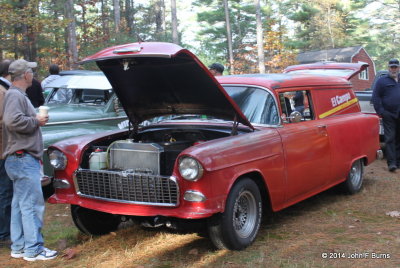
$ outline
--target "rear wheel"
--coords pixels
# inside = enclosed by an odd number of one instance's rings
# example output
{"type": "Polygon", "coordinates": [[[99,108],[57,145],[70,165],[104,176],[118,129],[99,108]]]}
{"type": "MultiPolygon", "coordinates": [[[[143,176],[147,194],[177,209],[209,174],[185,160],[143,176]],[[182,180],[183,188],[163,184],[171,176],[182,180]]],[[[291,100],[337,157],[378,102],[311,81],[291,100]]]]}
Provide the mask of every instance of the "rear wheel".
{"type": "Polygon", "coordinates": [[[353,163],[349,172],[347,176],[347,181],[343,182],[342,187],[345,192],[349,194],[354,194],[360,191],[362,187],[363,181],[363,161],[360,159],[353,163]]]}
{"type": "Polygon", "coordinates": [[[82,232],[89,235],[101,235],[109,233],[116,230],[121,221],[120,216],[115,215],[107,213],[97,211],[85,208],[75,205],[71,205],[71,214],[74,222],[78,229],[82,232]]]}
{"type": "Polygon", "coordinates": [[[235,184],[228,196],[226,204],[225,212],[209,220],[208,225],[209,236],[216,247],[222,249],[240,250],[245,248],[251,244],[254,241],[260,227],[262,211],[262,205],[260,192],[256,183],[248,178],[244,178],[235,184]]]}

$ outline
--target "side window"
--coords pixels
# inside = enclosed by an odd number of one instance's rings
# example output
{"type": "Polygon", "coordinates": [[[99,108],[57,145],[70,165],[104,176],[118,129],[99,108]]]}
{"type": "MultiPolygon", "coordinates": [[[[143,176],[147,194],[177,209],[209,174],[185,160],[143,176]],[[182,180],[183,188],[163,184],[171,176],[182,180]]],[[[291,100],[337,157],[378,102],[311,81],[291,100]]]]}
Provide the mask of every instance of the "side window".
{"type": "Polygon", "coordinates": [[[279,99],[282,112],[281,117],[282,121],[286,123],[294,122],[291,117],[292,113],[296,111],[301,114],[301,121],[314,120],[314,115],[311,98],[310,91],[306,90],[298,90],[296,91],[291,91],[283,92],[279,93],[279,99]]]}
{"type": "Polygon", "coordinates": [[[277,107],[273,96],[267,91],[260,88],[250,87],[232,86],[230,87],[226,86],[225,89],[230,96],[236,103],[240,108],[243,113],[251,123],[264,124],[277,125],[279,122],[279,117],[277,107]]]}

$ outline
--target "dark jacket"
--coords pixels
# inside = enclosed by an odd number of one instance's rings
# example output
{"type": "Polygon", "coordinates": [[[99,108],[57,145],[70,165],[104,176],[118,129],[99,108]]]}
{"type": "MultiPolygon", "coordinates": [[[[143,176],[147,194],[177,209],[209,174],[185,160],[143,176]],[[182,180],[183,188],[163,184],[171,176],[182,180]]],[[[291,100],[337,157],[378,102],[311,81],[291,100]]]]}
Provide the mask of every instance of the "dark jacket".
{"type": "Polygon", "coordinates": [[[33,106],[36,108],[44,104],[44,99],[41,83],[35,79],[33,79],[32,82],[32,86],[28,88],[27,87],[26,93],[33,106]]]}
{"type": "Polygon", "coordinates": [[[396,81],[388,75],[384,75],[377,80],[375,88],[373,90],[372,101],[377,114],[383,117],[386,116],[390,116],[395,118],[399,118],[400,114],[400,83],[396,81]]]}
{"type": "Polygon", "coordinates": [[[294,102],[294,106],[296,107],[300,106],[304,106],[304,96],[302,91],[296,91],[296,93],[294,97],[293,98],[294,102]]]}
{"type": "Polygon", "coordinates": [[[6,90],[10,87],[7,83],[0,79],[0,85],[4,87],[6,90]]]}

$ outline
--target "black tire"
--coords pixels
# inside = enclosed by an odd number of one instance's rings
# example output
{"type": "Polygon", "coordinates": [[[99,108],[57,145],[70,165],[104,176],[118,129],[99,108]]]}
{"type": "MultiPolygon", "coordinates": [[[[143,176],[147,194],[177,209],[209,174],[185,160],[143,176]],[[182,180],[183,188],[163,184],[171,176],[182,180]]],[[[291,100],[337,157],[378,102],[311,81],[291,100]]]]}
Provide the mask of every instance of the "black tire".
{"type": "Polygon", "coordinates": [[[243,178],[233,186],[228,196],[224,213],[216,215],[209,220],[208,227],[209,236],[215,246],[220,249],[240,250],[245,248],[251,244],[255,239],[261,223],[262,213],[262,204],[260,191],[256,183],[252,180],[248,178],[243,178]]]}
{"type": "Polygon", "coordinates": [[[360,159],[353,163],[347,176],[347,180],[342,183],[342,188],[346,194],[354,194],[360,191],[362,187],[363,181],[363,161],[360,159]]]}
{"type": "Polygon", "coordinates": [[[111,232],[117,230],[118,226],[121,221],[120,216],[115,215],[107,213],[97,211],[85,208],[75,205],[71,205],[71,213],[74,223],[79,230],[84,233],[90,235],[103,235],[111,232]]]}

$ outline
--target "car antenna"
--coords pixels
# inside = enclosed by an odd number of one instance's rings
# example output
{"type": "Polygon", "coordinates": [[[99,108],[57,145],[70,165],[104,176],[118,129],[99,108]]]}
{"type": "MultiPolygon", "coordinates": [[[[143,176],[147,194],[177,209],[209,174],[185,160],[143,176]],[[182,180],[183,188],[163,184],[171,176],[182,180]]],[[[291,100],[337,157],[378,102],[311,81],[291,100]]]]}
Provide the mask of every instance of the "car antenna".
{"type": "Polygon", "coordinates": [[[137,38],[139,44],[143,42],[145,41],[139,36],[141,35],[137,34],[136,34],[137,38]]]}

